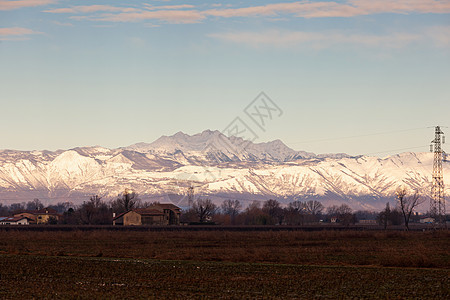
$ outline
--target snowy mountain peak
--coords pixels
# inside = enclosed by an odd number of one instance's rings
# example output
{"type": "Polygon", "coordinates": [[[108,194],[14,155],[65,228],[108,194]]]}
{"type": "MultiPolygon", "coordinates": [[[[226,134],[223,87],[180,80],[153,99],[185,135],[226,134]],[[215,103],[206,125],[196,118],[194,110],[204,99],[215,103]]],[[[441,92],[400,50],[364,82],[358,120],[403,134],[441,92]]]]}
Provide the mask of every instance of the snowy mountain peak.
{"type": "Polygon", "coordinates": [[[234,136],[228,137],[217,130],[206,130],[200,133],[191,136],[182,132],[179,132],[171,136],[163,136],[151,143],[140,143],[129,146],[126,149],[144,153],[157,153],[165,155],[172,155],[180,152],[190,156],[215,158],[222,157],[215,162],[232,161],[242,161],[259,159],[277,161],[285,161],[296,156],[297,152],[286,146],[283,142],[279,140],[263,143],[253,143],[234,136]]]}
{"type": "MultiPolygon", "coordinates": [[[[234,149],[231,145],[242,145],[243,139],[236,137],[227,137],[218,131],[207,130],[199,134],[191,135],[179,132],[171,136],[163,136],[152,143],[139,143],[125,148],[109,149],[96,146],[54,151],[20,151],[8,150],[0,151],[0,201],[24,202],[37,197],[48,204],[63,201],[83,202],[93,193],[108,198],[114,198],[126,188],[133,188],[145,199],[156,201],[168,194],[185,195],[188,182],[196,182],[196,195],[210,197],[214,200],[235,199],[246,201],[276,199],[284,203],[294,200],[319,199],[325,205],[345,203],[356,209],[382,209],[388,200],[395,206],[395,189],[400,185],[405,185],[412,189],[419,189],[425,198],[430,191],[433,161],[433,153],[404,153],[383,158],[364,156],[351,157],[344,154],[317,155],[293,150],[279,140],[259,143],[245,142],[243,147],[234,149]]],[[[444,174],[450,173],[450,162],[443,162],[444,174]]],[[[449,176],[444,176],[448,192],[449,176]]],[[[187,203],[174,203],[182,205],[187,203]]]]}

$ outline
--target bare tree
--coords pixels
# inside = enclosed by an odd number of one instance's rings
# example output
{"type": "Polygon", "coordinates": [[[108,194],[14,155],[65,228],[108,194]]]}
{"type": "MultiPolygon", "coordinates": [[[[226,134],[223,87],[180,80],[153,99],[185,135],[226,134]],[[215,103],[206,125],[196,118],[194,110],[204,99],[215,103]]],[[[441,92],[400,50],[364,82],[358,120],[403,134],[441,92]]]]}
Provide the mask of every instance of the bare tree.
{"type": "Polygon", "coordinates": [[[267,219],[269,218],[261,209],[261,207],[260,202],[255,200],[251,203],[247,207],[244,212],[244,224],[249,225],[263,225],[267,224],[267,219]]]}
{"type": "Polygon", "coordinates": [[[4,205],[1,202],[0,205],[0,216],[4,216],[8,215],[8,206],[4,205]]]}
{"type": "Polygon", "coordinates": [[[333,216],[337,216],[339,207],[340,206],[334,205],[327,207],[326,211],[328,216],[332,217],[333,216]]]}
{"type": "Polygon", "coordinates": [[[302,202],[297,200],[289,203],[287,208],[286,209],[286,223],[292,225],[303,225],[304,221],[304,216],[306,212],[305,204],[302,202]]]}
{"type": "Polygon", "coordinates": [[[111,203],[111,205],[113,208],[114,212],[119,213],[126,212],[135,208],[139,205],[140,199],[138,198],[138,194],[132,190],[128,189],[125,189],[125,190],[116,200],[111,203]]]}
{"type": "Polygon", "coordinates": [[[290,202],[288,206],[289,208],[293,208],[291,209],[298,212],[305,210],[305,203],[298,200],[292,202],[290,202]]]}
{"type": "Polygon", "coordinates": [[[356,222],[356,217],[354,213],[353,215],[353,210],[346,204],[342,204],[338,209],[338,218],[343,225],[355,224],[356,222]]]}
{"type": "Polygon", "coordinates": [[[83,224],[93,225],[91,224],[111,224],[112,220],[112,216],[108,207],[102,200],[101,202],[101,197],[97,195],[90,197],[89,201],[83,203],[79,209],[78,214],[79,212],[80,220],[83,224]]]}
{"type": "Polygon", "coordinates": [[[389,202],[387,202],[385,208],[378,216],[379,221],[383,226],[386,231],[388,225],[390,221],[391,215],[391,211],[389,202]]]}
{"type": "Polygon", "coordinates": [[[54,205],[50,205],[49,208],[55,209],[57,212],[62,214],[62,213],[66,212],[69,208],[74,207],[74,204],[70,202],[58,202],[58,203],[54,205]]]}
{"type": "Polygon", "coordinates": [[[341,206],[334,205],[327,208],[327,213],[330,218],[334,216],[339,220],[337,221],[341,223],[344,225],[348,225],[356,222],[356,217],[351,208],[346,204],[339,205],[341,206]]]}
{"type": "Polygon", "coordinates": [[[263,205],[262,211],[268,215],[269,215],[272,220],[271,220],[272,225],[275,221],[281,225],[282,222],[284,217],[283,210],[281,207],[280,202],[276,200],[271,199],[264,202],[263,205]]]}
{"type": "Polygon", "coordinates": [[[215,213],[217,209],[217,206],[209,199],[199,199],[195,201],[194,200],[192,208],[195,213],[197,216],[200,223],[210,220],[210,219],[215,213]]]}
{"type": "Polygon", "coordinates": [[[29,210],[33,211],[35,210],[39,210],[43,208],[44,208],[44,206],[42,202],[38,199],[36,198],[31,201],[29,201],[26,205],[26,209],[29,210]]]}
{"type": "Polygon", "coordinates": [[[323,211],[324,207],[320,202],[315,200],[314,201],[310,200],[312,201],[307,201],[305,204],[305,208],[308,214],[317,215],[321,213],[323,211]]]}
{"type": "Polygon", "coordinates": [[[241,205],[239,200],[233,200],[227,199],[229,200],[224,200],[221,206],[222,211],[225,215],[229,215],[231,219],[232,224],[234,224],[236,216],[239,214],[241,209],[242,209],[242,205],[241,205]]]}
{"type": "Polygon", "coordinates": [[[397,200],[398,198],[400,208],[403,216],[405,225],[407,230],[409,230],[409,224],[411,216],[415,208],[423,202],[418,191],[416,190],[415,190],[413,195],[407,196],[408,192],[406,188],[404,187],[400,187],[396,190],[397,200]]]}
{"type": "Polygon", "coordinates": [[[10,212],[14,213],[17,212],[25,210],[25,202],[21,202],[23,203],[12,203],[9,207],[10,212]]]}

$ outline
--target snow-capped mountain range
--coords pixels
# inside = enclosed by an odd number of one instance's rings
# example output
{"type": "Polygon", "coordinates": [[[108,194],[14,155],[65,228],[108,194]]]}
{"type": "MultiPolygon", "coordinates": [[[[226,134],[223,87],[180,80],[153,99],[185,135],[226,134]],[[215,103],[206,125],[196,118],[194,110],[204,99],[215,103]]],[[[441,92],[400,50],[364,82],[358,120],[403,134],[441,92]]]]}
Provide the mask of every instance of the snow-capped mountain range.
{"type": "MultiPolygon", "coordinates": [[[[194,186],[195,196],[211,198],[218,203],[225,199],[240,199],[244,204],[254,200],[276,199],[285,204],[294,200],[320,200],[325,205],[346,203],[355,209],[382,209],[387,201],[394,202],[395,189],[400,185],[405,185],[413,189],[419,189],[427,198],[431,187],[433,153],[404,153],[384,158],[360,156],[354,157],[344,154],[317,155],[310,153],[292,150],[279,140],[266,143],[254,143],[234,137],[227,137],[218,131],[207,131],[191,136],[180,132],[172,136],[163,136],[152,143],[140,143],[117,149],[109,149],[96,146],[54,151],[22,151],[6,150],[0,151],[0,203],[25,202],[37,197],[47,204],[69,201],[78,204],[95,194],[112,199],[128,187],[138,192],[142,200],[170,201],[181,206],[187,206],[186,192],[189,186],[194,186]]],[[[444,174],[449,174],[450,163],[444,162],[444,174]]],[[[447,176],[443,175],[447,187],[450,183],[447,176]]],[[[424,209],[429,206],[426,200],[424,209]]]]}

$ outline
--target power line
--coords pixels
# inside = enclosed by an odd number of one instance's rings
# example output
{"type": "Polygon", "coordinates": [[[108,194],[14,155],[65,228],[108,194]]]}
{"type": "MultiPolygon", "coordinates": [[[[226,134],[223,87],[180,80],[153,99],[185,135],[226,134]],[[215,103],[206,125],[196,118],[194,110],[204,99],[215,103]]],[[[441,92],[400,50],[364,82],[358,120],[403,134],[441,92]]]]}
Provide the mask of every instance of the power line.
{"type": "Polygon", "coordinates": [[[406,148],[394,149],[385,151],[375,152],[363,154],[365,156],[376,154],[386,153],[391,152],[397,151],[401,151],[414,149],[425,148],[429,146],[427,145],[421,145],[423,146],[410,147],[406,148]]]}
{"type": "Polygon", "coordinates": [[[415,128],[399,130],[388,131],[375,133],[359,135],[349,136],[340,137],[323,139],[310,140],[306,141],[289,142],[289,144],[299,144],[312,143],[319,142],[332,141],[339,140],[356,138],[365,137],[371,136],[382,135],[397,133],[420,130],[427,129],[427,127],[422,127],[418,128],[415,128]]]}

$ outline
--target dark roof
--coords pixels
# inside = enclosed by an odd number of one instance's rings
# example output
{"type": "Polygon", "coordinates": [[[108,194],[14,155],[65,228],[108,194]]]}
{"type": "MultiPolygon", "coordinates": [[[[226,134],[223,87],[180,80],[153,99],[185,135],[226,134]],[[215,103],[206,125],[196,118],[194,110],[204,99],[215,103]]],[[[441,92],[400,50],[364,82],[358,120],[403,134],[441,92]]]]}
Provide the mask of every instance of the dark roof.
{"type": "Polygon", "coordinates": [[[113,220],[117,220],[118,219],[130,211],[126,211],[128,212],[121,213],[115,217],[114,216],[113,220]]]}
{"type": "Polygon", "coordinates": [[[32,212],[34,214],[45,214],[54,215],[58,215],[58,213],[55,209],[49,208],[45,208],[32,212]]]}
{"type": "Polygon", "coordinates": [[[141,215],[163,215],[165,214],[156,209],[148,208],[144,208],[140,209],[136,209],[133,211],[141,215]]]}
{"type": "Polygon", "coordinates": [[[20,214],[25,213],[37,215],[38,214],[58,215],[61,215],[55,209],[51,208],[42,208],[44,209],[34,210],[18,210],[13,213],[16,214],[20,214]]]}
{"type": "Polygon", "coordinates": [[[158,207],[158,206],[164,209],[180,210],[180,207],[177,206],[171,203],[167,203],[163,204],[156,204],[149,207],[155,206],[153,207],[158,207]]]}
{"type": "Polygon", "coordinates": [[[20,212],[12,214],[15,216],[19,215],[24,214],[34,215],[34,212],[26,211],[22,211],[20,212]]]}
{"type": "Polygon", "coordinates": [[[164,213],[158,210],[149,208],[139,208],[141,209],[136,209],[125,212],[120,214],[113,218],[113,220],[116,220],[122,217],[126,214],[130,212],[134,212],[145,216],[151,216],[164,215],[164,213]]]}

